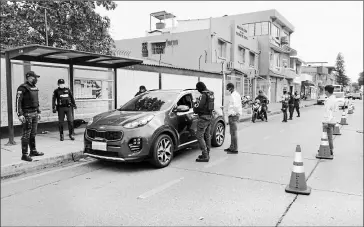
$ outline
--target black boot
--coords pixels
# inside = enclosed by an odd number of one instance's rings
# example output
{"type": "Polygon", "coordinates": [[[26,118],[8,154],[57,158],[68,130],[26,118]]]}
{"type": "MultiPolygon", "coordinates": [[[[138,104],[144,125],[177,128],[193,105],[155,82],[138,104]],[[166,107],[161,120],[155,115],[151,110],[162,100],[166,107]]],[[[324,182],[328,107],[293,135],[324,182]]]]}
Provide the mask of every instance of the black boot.
{"type": "Polygon", "coordinates": [[[206,152],[202,152],[202,155],[198,156],[198,159],[197,157],[196,162],[209,162],[209,157],[210,159],[209,154],[206,150],[206,152]]]}
{"type": "Polygon", "coordinates": [[[35,137],[31,138],[30,139],[30,144],[29,142],[30,152],[30,156],[42,156],[45,154],[41,152],[38,152],[36,149],[35,137]]]}
{"type": "Polygon", "coordinates": [[[22,151],[22,155],[21,160],[31,162],[32,160],[32,159],[28,154],[28,143],[23,141],[21,143],[22,151]]]}
{"type": "Polygon", "coordinates": [[[63,124],[61,123],[59,123],[59,127],[60,137],[60,141],[64,141],[63,126],[63,124]]]}
{"type": "Polygon", "coordinates": [[[69,138],[72,140],[76,140],[75,139],[73,135],[74,134],[73,129],[73,122],[68,121],[69,134],[69,138]]]}

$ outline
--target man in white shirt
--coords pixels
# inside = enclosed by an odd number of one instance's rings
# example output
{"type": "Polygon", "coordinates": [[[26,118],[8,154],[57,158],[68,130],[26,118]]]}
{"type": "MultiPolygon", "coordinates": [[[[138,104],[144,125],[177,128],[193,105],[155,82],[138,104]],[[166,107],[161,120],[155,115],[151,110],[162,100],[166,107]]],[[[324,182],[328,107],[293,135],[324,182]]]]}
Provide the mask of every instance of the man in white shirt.
{"type": "Polygon", "coordinates": [[[333,155],[333,130],[336,123],[335,115],[335,111],[336,113],[338,109],[337,101],[335,95],[333,95],[334,88],[332,85],[329,85],[325,86],[325,93],[328,98],[326,100],[324,106],[325,104],[325,110],[323,120],[323,127],[327,129],[327,132],[329,144],[331,155],[333,155]]]}
{"type": "Polygon", "coordinates": [[[228,83],[226,87],[227,89],[231,94],[231,96],[228,102],[227,106],[227,110],[225,110],[225,112],[228,116],[228,120],[230,129],[231,139],[231,144],[229,148],[228,148],[224,150],[230,154],[237,154],[238,152],[238,142],[237,125],[239,121],[239,118],[242,114],[242,108],[241,97],[239,93],[235,91],[234,85],[232,83],[228,83]]]}

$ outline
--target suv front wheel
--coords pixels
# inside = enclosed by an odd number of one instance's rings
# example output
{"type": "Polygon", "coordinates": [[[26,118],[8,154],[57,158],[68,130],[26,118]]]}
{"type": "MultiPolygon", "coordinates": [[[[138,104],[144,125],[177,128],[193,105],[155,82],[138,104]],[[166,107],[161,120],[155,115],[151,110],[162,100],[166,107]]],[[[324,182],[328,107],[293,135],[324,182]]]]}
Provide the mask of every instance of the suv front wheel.
{"type": "Polygon", "coordinates": [[[212,146],[216,147],[220,147],[224,143],[225,135],[225,126],[221,122],[217,122],[213,131],[212,138],[211,142],[212,146]]]}
{"type": "Polygon", "coordinates": [[[170,136],[163,134],[162,133],[156,140],[153,145],[151,150],[152,154],[151,163],[155,166],[159,168],[163,168],[169,165],[173,158],[174,146],[173,141],[170,136]]]}

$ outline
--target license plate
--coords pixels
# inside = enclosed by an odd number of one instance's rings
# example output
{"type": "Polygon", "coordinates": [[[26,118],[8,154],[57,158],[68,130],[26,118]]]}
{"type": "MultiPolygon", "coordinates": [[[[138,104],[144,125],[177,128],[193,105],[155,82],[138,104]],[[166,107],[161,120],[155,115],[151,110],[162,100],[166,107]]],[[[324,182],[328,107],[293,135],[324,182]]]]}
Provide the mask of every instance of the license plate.
{"type": "Polygon", "coordinates": [[[107,143],[101,142],[94,142],[93,140],[92,145],[92,149],[95,150],[107,151],[107,143]]]}

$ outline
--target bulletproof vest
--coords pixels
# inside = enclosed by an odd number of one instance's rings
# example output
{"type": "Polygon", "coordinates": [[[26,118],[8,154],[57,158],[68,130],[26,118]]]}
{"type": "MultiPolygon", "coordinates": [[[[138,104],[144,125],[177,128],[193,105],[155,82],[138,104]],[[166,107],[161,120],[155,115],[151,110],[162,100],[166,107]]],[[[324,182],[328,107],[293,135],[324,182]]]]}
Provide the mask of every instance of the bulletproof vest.
{"type": "Polygon", "coordinates": [[[65,106],[70,106],[71,102],[70,93],[68,88],[63,88],[65,89],[57,89],[57,93],[58,105],[60,106],[67,107],[65,106]]]}
{"type": "Polygon", "coordinates": [[[25,109],[30,109],[37,108],[39,105],[38,92],[39,90],[36,86],[32,87],[27,83],[23,84],[21,86],[27,89],[28,92],[23,95],[22,108],[25,109]]]}
{"type": "Polygon", "coordinates": [[[206,103],[204,110],[205,113],[211,114],[214,109],[214,93],[211,91],[204,91],[201,93],[205,94],[207,98],[206,103]]]}

